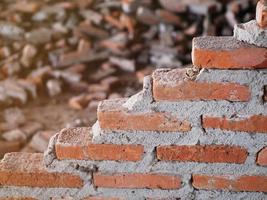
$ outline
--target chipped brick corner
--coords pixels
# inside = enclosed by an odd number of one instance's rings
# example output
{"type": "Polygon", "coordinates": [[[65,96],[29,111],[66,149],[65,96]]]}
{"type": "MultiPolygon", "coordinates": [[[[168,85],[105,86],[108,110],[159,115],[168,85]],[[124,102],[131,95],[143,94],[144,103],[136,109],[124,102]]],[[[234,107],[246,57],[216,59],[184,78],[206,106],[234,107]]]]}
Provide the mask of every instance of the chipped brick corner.
{"type": "Polygon", "coordinates": [[[93,127],[75,128],[64,129],[51,138],[49,146],[44,155],[40,154],[14,153],[6,154],[4,158],[0,163],[0,199],[64,199],[104,200],[141,199],[267,199],[267,63],[267,54],[266,41],[258,41],[267,37],[266,29],[266,1],[260,1],[257,10],[257,19],[249,24],[243,24],[236,26],[235,37],[199,37],[194,39],[192,54],[193,67],[184,69],[158,69],[150,76],[145,77],[143,91],[127,99],[107,100],[101,102],[98,108],[98,120],[93,127]],[[263,34],[260,38],[251,36],[252,31],[258,31],[263,34]],[[245,35],[249,40],[241,40],[245,35]]]}

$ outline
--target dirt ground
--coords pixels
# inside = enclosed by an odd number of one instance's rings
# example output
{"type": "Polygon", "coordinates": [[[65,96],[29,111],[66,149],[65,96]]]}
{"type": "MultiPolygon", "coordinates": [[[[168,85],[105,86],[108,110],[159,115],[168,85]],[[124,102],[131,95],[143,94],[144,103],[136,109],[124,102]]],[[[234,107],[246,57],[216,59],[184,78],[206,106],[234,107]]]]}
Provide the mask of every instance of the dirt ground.
{"type": "Polygon", "coordinates": [[[29,103],[24,107],[21,108],[23,112],[29,121],[36,121],[41,123],[44,125],[44,129],[57,131],[65,127],[74,126],[91,126],[96,120],[96,110],[90,109],[77,110],[71,109],[68,105],[68,101],[72,94],[68,93],[64,93],[59,96],[51,98],[47,96],[43,95],[42,97],[38,97],[38,99],[29,103]]]}

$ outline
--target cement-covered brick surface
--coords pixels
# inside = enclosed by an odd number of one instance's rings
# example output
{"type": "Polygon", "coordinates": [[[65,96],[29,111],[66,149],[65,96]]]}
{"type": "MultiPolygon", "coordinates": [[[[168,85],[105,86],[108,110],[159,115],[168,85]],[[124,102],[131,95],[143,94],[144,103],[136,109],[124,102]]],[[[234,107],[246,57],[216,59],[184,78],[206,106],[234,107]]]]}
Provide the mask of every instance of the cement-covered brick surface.
{"type": "Polygon", "coordinates": [[[199,189],[214,190],[212,189],[219,190],[225,190],[238,191],[259,192],[266,192],[267,190],[267,176],[236,176],[238,177],[227,175],[202,175],[196,174],[194,175],[193,176],[193,183],[192,183],[195,188],[199,189]]]}
{"type": "Polygon", "coordinates": [[[243,24],[239,24],[235,25],[234,30],[234,36],[237,40],[249,43],[260,47],[264,47],[267,48],[267,29],[260,28],[257,23],[255,19],[251,21],[243,24]]]}
{"type": "Polygon", "coordinates": [[[90,128],[82,127],[84,128],[75,128],[63,129],[60,133],[57,140],[55,147],[57,159],[62,160],[66,160],[70,159],[77,160],[107,160],[128,161],[137,161],[142,159],[144,149],[142,145],[126,145],[104,144],[92,144],[92,134],[90,128]]]}
{"type": "Polygon", "coordinates": [[[266,57],[267,49],[239,41],[233,37],[222,37],[205,36],[201,37],[193,38],[193,44],[192,57],[193,65],[203,68],[207,68],[234,69],[246,69],[263,68],[267,68],[267,59],[266,57]]]}
{"type": "Polygon", "coordinates": [[[48,188],[80,188],[83,186],[83,182],[80,177],[65,172],[61,173],[54,172],[51,173],[45,169],[42,162],[43,156],[42,154],[18,153],[11,153],[5,155],[4,159],[0,163],[0,185],[11,186],[18,186],[48,188]]]}
{"type": "Polygon", "coordinates": [[[187,101],[210,100],[217,100],[240,101],[249,101],[250,97],[250,90],[248,86],[234,83],[235,82],[224,82],[198,81],[192,80],[193,78],[188,75],[190,68],[183,69],[163,70],[156,70],[153,74],[153,93],[155,101],[187,101]]]}
{"type": "Polygon", "coordinates": [[[101,103],[98,108],[98,113],[97,113],[100,126],[104,129],[109,130],[126,130],[130,131],[134,130],[153,131],[174,131],[187,132],[191,130],[190,122],[185,119],[178,119],[175,115],[171,115],[166,112],[145,111],[141,112],[137,112],[133,111],[131,112],[126,108],[122,105],[127,101],[123,99],[113,99],[111,100],[106,100],[101,103]]]}

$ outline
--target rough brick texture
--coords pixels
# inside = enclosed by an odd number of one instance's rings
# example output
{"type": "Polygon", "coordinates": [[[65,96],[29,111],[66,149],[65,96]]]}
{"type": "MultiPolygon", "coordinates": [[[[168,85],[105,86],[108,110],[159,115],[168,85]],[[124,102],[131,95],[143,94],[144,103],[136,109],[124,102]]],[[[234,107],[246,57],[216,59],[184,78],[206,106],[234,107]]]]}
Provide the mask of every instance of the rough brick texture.
{"type": "Polygon", "coordinates": [[[221,117],[211,117],[205,116],[203,119],[203,128],[214,128],[218,129],[235,131],[254,132],[258,132],[267,133],[267,116],[259,115],[255,115],[247,118],[229,119],[221,117]]]}
{"type": "Polygon", "coordinates": [[[257,161],[258,164],[263,166],[267,166],[267,147],[263,148],[258,154],[257,161]]]}
{"type": "Polygon", "coordinates": [[[59,160],[69,159],[86,160],[99,160],[136,161],[141,160],[144,150],[143,146],[139,145],[125,145],[103,144],[92,144],[92,134],[90,128],[73,128],[71,129],[65,129],[60,132],[56,145],[56,155],[59,160]]]}
{"type": "Polygon", "coordinates": [[[267,177],[265,176],[246,176],[236,177],[228,175],[229,176],[217,175],[218,176],[212,175],[193,175],[193,186],[198,189],[202,189],[213,190],[213,189],[218,190],[222,190],[241,191],[262,192],[267,192],[267,177]]]}
{"type": "Polygon", "coordinates": [[[211,145],[203,146],[198,145],[194,146],[163,146],[157,147],[157,157],[159,160],[172,161],[180,161],[184,162],[189,161],[195,162],[226,163],[236,163],[240,164],[244,163],[247,157],[247,152],[246,150],[239,147],[235,147],[219,145],[211,145]]]}
{"type": "Polygon", "coordinates": [[[232,83],[203,82],[193,81],[188,74],[189,69],[175,69],[171,70],[158,70],[153,73],[153,91],[154,99],[158,101],[162,100],[169,101],[195,100],[218,100],[241,101],[249,101],[250,97],[250,91],[248,86],[232,83]]]}
{"type": "Polygon", "coordinates": [[[129,130],[152,131],[175,131],[186,132],[191,130],[190,124],[187,120],[180,119],[167,113],[157,112],[132,113],[131,113],[121,106],[124,102],[125,104],[125,100],[120,101],[116,100],[108,100],[101,103],[98,109],[98,118],[101,129],[114,130],[129,130]]]}
{"type": "Polygon", "coordinates": [[[51,188],[55,187],[70,188],[77,188],[82,187],[83,182],[79,177],[71,174],[65,173],[51,173],[46,170],[43,166],[42,160],[44,155],[40,154],[20,153],[11,153],[5,155],[4,159],[0,163],[0,186],[17,186],[40,187],[46,187],[51,188]]]}
{"type": "Polygon", "coordinates": [[[180,188],[181,184],[181,181],[179,177],[169,175],[149,174],[113,174],[109,175],[107,174],[98,173],[94,174],[94,182],[95,186],[99,187],[116,188],[140,188],[161,189],[175,189],[180,188]]]}
{"type": "Polygon", "coordinates": [[[192,59],[194,65],[203,68],[209,68],[232,69],[242,69],[263,68],[267,68],[267,57],[266,59],[267,50],[266,48],[262,48],[252,45],[241,42],[237,40],[232,37],[217,37],[208,36],[202,37],[194,38],[193,42],[192,59]]]}
{"type": "Polygon", "coordinates": [[[260,27],[265,28],[267,27],[267,4],[266,0],[264,3],[264,0],[262,0],[258,2],[256,10],[256,18],[257,22],[260,27]]]}

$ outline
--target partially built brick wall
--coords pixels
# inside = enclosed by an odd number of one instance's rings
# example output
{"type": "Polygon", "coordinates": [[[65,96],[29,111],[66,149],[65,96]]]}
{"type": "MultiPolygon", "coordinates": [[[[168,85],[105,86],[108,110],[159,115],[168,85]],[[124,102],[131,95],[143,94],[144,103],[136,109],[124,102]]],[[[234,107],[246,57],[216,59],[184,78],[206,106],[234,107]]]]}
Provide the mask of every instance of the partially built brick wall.
{"type": "MultiPolygon", "coordinates": [[[[127,99],[120,99],[108,100],[101,102],[98,108],[98,120],[92,128],[74,128],[64,129],[53,137],[45,154],[13,153],[7,154],[0,164],[0,198],[5,199],[78,199],[96,200],[153,199],[237,199],[262,200],[267,198],[267,104],[266,100],[267,72],[267,46],[251,44],[239,40],[244,36],[237,29],[235,37],[200,37],[194,39],[192,52],[193,66],[185,69],[158,69],[151,76],[145,77],[143,91],[127,99]]],[[[259,28],[264,34],[259,37],[267,38],[266,28],[259,28]]],[[[251,27],[259,25],[255,22],[249,22],[251,27]]],[[[243,31],[251,32],[246,27],[243,31]]]]}

